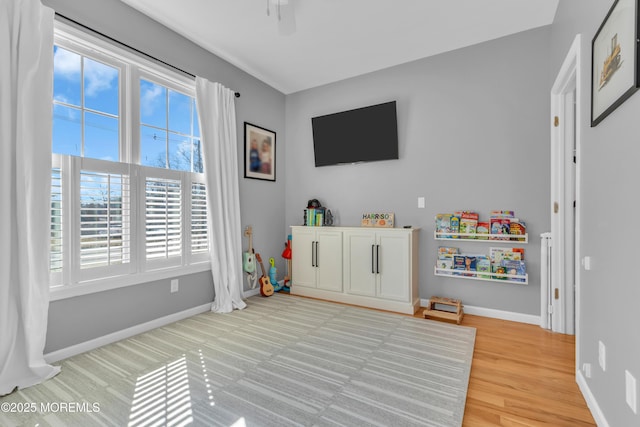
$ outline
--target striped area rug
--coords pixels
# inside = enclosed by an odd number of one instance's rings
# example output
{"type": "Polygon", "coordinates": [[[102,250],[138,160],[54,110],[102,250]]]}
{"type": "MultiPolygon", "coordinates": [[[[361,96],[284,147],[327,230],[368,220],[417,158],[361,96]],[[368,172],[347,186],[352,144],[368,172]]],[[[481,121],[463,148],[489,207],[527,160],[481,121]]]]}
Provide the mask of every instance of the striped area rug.
{"type": "Polygon", "coordinates": [[[224,315],[205,313],[62,361],[62,373],[41,385],[17,392],[0,400],[0,426],[11,426],[177,426],[186,425],[221,426],[460,426],[462,422],[476,329],[400,315],[286,295],[277,294],[269,298],[251,297],[247,309],[224,315]]]}

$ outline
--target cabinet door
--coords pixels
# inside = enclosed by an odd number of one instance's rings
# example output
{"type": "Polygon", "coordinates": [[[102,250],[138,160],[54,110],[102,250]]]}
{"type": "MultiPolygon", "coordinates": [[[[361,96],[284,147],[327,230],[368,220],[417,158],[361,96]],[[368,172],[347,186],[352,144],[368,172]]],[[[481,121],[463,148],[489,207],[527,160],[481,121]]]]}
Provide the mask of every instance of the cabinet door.
{"type": "Polygon", "coordinates": [[[322,231],[318,230],[316,237],[316,265],[317,269],[316,278],[316,288],[341,292],[343,288],[342,284],[343,278],[343,249],[342,232],[336,231],[322,231]]]}
{"type": "Polygon", "coordinates": [[[292,234],[292,286],[297,286],[316,287],[315,251],[315,230],[308,230],[294,230],[292,234]]]}
{"type": "Polygon", "coordinates": [[[345,285],[347,293],[369,296],[376,296],[376,278],[374,261],[375,253],[375,233],[368,231],[361,232],[356,231],[345,233],[345,285]]]}
{"type": "Polygon", "coordinates": [[[410,240],[408,234],[388,233],[382,232],[378,234],[377,245],[377,263],[378,283],[377,296],[382,298],[403,301],[409,301],[409,290],[410,286],[409,279],[410,265],[409,261],[410,247],[410,240]]]}

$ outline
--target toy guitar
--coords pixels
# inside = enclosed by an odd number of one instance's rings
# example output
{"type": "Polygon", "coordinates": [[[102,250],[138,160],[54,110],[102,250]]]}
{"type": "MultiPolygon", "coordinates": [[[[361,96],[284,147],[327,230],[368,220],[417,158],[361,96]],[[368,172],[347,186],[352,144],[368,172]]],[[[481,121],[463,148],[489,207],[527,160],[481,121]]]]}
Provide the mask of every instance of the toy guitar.
{"type": "Polygon", "coordinates": [[[252,226],[247,226],[244,233],[244,236],[249,238],[249,247],[247,252],[243,253],[243,268],[246,273],[253,273],[256,268],[254,255],[254,251],[252,243],[252,226]]]}
{"type": "Polygon", "coordinates": [[[270,281],[269,277],[267,275],[260,254],[256,253],[255,256],[260,265],[262,271],[262,275],[259,280],[260,284],[260,291],[261,295],[266,297],[270,296],[274,294],[274,288],[270,281]]]}

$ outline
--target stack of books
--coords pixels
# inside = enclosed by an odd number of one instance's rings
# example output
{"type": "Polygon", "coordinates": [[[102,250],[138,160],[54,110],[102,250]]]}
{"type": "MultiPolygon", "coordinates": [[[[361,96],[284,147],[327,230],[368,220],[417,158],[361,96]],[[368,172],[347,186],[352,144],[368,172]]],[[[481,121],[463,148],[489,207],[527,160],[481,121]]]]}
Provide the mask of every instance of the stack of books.
{"type": "Polygon", "coordinates": [[[324,226],[325,210],[324,206],[317,208],[305,208],[305,226],[324,226]]]}

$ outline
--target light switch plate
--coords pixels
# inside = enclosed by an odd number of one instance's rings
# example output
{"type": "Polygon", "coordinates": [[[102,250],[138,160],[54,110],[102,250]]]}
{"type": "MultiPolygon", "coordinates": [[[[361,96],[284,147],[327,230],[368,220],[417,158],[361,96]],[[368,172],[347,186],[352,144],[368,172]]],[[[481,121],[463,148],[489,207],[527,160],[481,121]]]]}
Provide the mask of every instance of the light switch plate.
{"type": "Polygon", "coordinates": [[[425,208],[425,198],[423,197],[418,197],[418,208],[425,208]]]}

